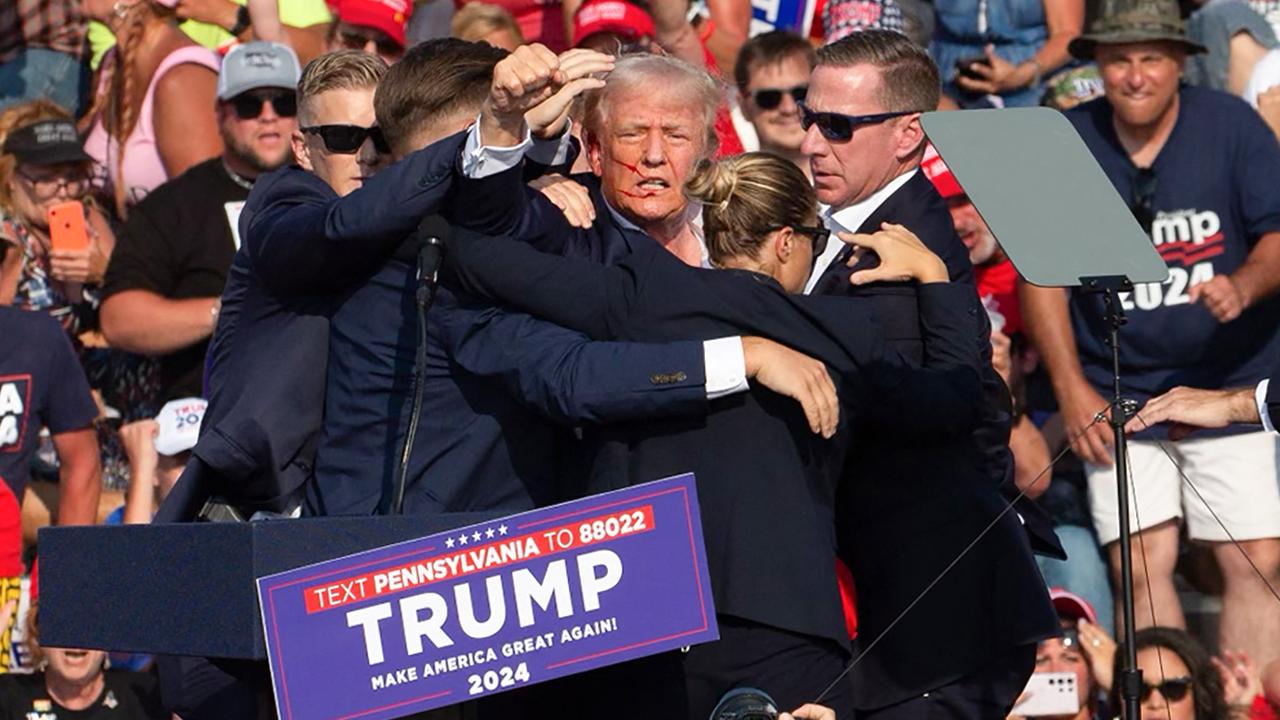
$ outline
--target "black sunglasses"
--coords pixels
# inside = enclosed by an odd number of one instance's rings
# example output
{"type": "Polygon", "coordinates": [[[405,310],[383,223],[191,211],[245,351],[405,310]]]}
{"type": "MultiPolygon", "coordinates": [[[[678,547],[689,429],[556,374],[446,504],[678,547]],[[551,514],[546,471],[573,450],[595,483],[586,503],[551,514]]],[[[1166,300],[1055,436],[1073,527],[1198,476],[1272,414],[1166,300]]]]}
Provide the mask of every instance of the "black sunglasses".
{"type": "Polygon", "coordinates": [[[1138,222],[1149,235],[1155,218],[1154,198],[1157,187],[1157,178],[1153,168],[1140,168],[1133,182],[1133,198],[1129,208],[1138,222]]]}
{"type": "Polygon", "coordinates": [[[827,228],[819,226],[789,225],[777,225],[769,227],[766,232],[771,232],[783,229],[785,227],[789,227],[796,233],[810,236],[812,245],[813,256],[816,258],[820,256],[826,248],[831,232],[827,228]]]}
{"type": "Polygon", "coordinates": [[[1169,702],[1177,702],[1183,699],[1188,693],[1193,685],[1193,679],[1189,677],[1167,679],[1158,685],[1144,683],[1140,700],[1145,703],[1154,690],[1159,690],[1162,696],[1169,702]]]}
{"type": "Polygon", "coordinates": [[[259,118],[266,102],[270,102],[276,114],[282,117],[294,117],[297,113],[296,94],[292,91],[284,91],[276,93],[243,93],[234,97],[230,101],[238,118],[243,120],[259,118]]]}
{"type": "Polygon", "coordinates": [[[849,115],[831,112],[814,112],[803,103],[799,103],[801,114],[801,125],[806,131],[815,124],[824,138],[833,141],[844,142],[850,140],[857,126],[876,124],[890,119],[920,112],[915,110],[890,112],[866,115],[849,115]]]}
{"type": "Polygon", "coordinates": [[[790,95],[797,104],[802,103],[807,95],[808,85],[800,85],[787,89],[760,89],[752,92],[752,99],[758,107],[764,110],[771,110],[777,108],[781,103],[784,95],[790,95]]]}
{"type": "Polygon", "coordinates": [[[352,154],[358,152],[367,137],[371,139],[377,152],[381,154],[390,153],[390,149],[379,127],[375,126],[367,128],[353,125],[336,125],[324,125],[301,128],[302,132],[320,136],[326,149],[330,152],[341,154],[352,154]]]}
{"type": "Polygon", "coordinates": [[[363,50],[369,42],[373,43],[378,55],[389,57],[398,57],[404,53],[405,48],[394,40],[388,37],[349,31],[339,31],[338,38],[345,49],[363,50]]]}

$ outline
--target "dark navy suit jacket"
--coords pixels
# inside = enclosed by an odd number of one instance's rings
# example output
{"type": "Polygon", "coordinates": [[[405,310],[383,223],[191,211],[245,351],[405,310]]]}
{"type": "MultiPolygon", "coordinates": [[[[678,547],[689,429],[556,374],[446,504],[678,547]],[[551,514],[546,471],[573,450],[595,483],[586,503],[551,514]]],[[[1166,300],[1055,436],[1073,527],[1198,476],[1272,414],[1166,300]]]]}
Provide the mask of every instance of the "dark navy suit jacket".
{"type": "MultiPolygon", "coordinates": [[[[556,257],[510,241],[455,234],[455,251],[449,262],[458,282],[471,291],[600,338],[654,341],[674,337],[710,337],[739,333],[766,336],[829,363],[839,384],[846,425],[871,416],[923,436],[964,434],[973,426],[979,395],[979,307],[973,293],[942,284],[923,290],[934,295],[921,319],[932,370],[913,370],[885,347],[877,324],[864,307],[843,298],[790,296],[774,280],[748,271],[692,269],[637,232],[634,251],[610,268],[582,259],[556,257]],[[929,404],[934,411],[921,417],[916,408],[929,404]],[[508,262],[487,262],[498,255],[508,262]]],[[[597,437],[588,490],[602,491],[689,471],[696,473],[709,566],[718,612],[847,644],[835,577],[834,495],[844,456],[843,433],[827,442],[810,432],[797,403],[762,389],[753,391],[715,401],[707,417],[680,421],[627,423],[603,427],[597,437]]]]}
{"type": "MultiPolygon", "coordinates": [[[[1018,515],[1038,524],[1046,544],[1057,544],[1046,517],[1029,501],[1010,512],[891,629],[887,628],[1005,508],[1000,487],[1012,489],[1012,459],[1008,449],[1010,415],[1007,387],[990,366],[990,343],[984,343],[982,358],[983,399],[980,422],[972,434],[939,439],[925,452],[898,433],[871,426],[857,434],[837,507],[842,558],[847,560],[857,588],[859,630],[856,651],[878,642],[853,670],[855,706],[866,709],[886,706],[930,690],[979,670],[1017,647],[1057,633],[1057,623],[1018,515]]],[[[876,232],[886,220],[908,227],[946,263],[954,285],[967,289],[966,302],[977,302],[971,265],[944,201],[922,172],[918,172],[871,214],[857,232],[876,232]]],[[[814,293],[852,297],[871,307],[885,328],[890,344],[914,362],[924,361],[919,325],[918,286],[913,283],[880,283],[853,287],[842,252],[814,286],[814,293]]],[[[982,336],[989,337],[989,323],[982,313],[982,336]]],[[[922,415],[933,410],[927,404],[917,408],[922,415]]],[[[861,267],[876,263],[870,256],[861,267]]]]}
{"type": "MultiPolygon", "coordinates": [[[[576,468],[570,460],[581,451],[569,428],[573,425],[706,412],[707,405],[702,343],[694,341],[654,344],[591,342],[586,336],[525,315],[467,302],[443,287],[428,317],[427,367],[422,386],[423,408],[409,467],[405,511],[409,513],[476,511],[520,511],[562,500],[572,491],[565,481],[576,468]]],[[[412,247],[408,257],[394,257],[366,281],[348,291],[331,322],[324,434],[316,459],[316,480],[308,496],[311,510],[320,514],[369,514],[394,478],[412,401],[412,375],[416,341],[415,274],[412,247]]]]}
{"type": "Polygon", "coordinates": [[[599,178],[591,173],[575,174],[570,178],[588,189],[596,212],[596,219],[591,227],[584,229],[570,225],[563,212],[538,191],[526,186],[519,171],[510,170],[479,180],[460,178],[460,191],[468,195],[507,199],[497,207],[459,206],[451,217],[459,226],[481,233],[516,238],[542,251],[573,257],[583,258],[610,265],[638,249],[642,245],[653,245],[655,241],[642,233],[632,231],[623,226],[609,209],[604,199],[599,178]]]}
{"type": "Polygon", "coordinates": [[[206,381],[209,402],[192,462],[156,519],[162,521],[191,517],[210,492],[223,495],[237,505],[276,509],[309,479],[321,426],[330,316],[337,293],[377,269],[425,216],[436,211],[453,186],[454,170],[465,136],[460,133],[405,158],[367,181],[362,188],[340,199],[322,179],[294,165],[267,174],[257,179],[240,218],[242,244],[230,269],[219,322],[210,345],[206,381]],[[369,217],[380,219],[371,229],[369,217]]]}

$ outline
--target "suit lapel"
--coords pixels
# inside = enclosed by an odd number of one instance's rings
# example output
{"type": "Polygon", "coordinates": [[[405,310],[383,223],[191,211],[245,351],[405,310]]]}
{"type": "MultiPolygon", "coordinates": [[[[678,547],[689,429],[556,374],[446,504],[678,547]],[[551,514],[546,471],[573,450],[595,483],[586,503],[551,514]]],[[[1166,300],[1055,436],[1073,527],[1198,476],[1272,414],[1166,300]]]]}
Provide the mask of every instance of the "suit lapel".
{"type": "MultiPolygon", "coordinates": [[[[869,234],[879,231],[883,222],[890,222],[905,217],[920,191],[919,181],[929,182],[921,170],[917,172],[901,187],[882,202],[855,231],[858,234],[869,234]]],[[[814,286],[813,294],[829,294],[842,291],[848,283],[848,277],[852,272],[872,267],[879,261],[871,257],[864,257],[854,268],[848,268],[846,264],[852,255],[852,248],[846,245],[823,271],[822,279],[814,286]]],[[[838,238],[833,237],[830,241],[841,242],[838,238]]]]}

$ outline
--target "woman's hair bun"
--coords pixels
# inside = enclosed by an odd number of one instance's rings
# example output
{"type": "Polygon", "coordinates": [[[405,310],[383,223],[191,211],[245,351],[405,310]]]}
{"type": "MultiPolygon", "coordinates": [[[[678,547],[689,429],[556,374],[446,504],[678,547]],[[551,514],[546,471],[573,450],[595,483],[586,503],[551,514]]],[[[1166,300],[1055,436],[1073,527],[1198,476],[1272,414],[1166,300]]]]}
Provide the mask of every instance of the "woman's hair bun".
{"type": "Polygon", "coordinates": [[[738,169],[733,163],[702,160],[686,183],[686,192],[689,197],[704,204],[723,208],[727,205],[737,187],[738,181],[738,169]]]}

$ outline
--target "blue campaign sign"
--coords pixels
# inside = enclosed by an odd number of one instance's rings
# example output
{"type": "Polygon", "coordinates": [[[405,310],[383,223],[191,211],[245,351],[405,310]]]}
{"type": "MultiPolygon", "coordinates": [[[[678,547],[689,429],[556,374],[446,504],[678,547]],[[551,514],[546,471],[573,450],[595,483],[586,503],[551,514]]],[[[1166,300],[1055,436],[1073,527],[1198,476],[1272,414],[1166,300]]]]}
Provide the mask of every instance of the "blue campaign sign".
{"type": "Polygon", "coordinates": [[[277,707],[281,718],[393,718],[718,638],[693,476],[681,475],[260,578],[258,588],[277,707]]]}
{"type": "Polygon", "coordinates": [[[752,19],[750,32],[752,36],[773,30],[787,30],[808,38],[815,11],[816,0],[752,0],[752,19]]]}

